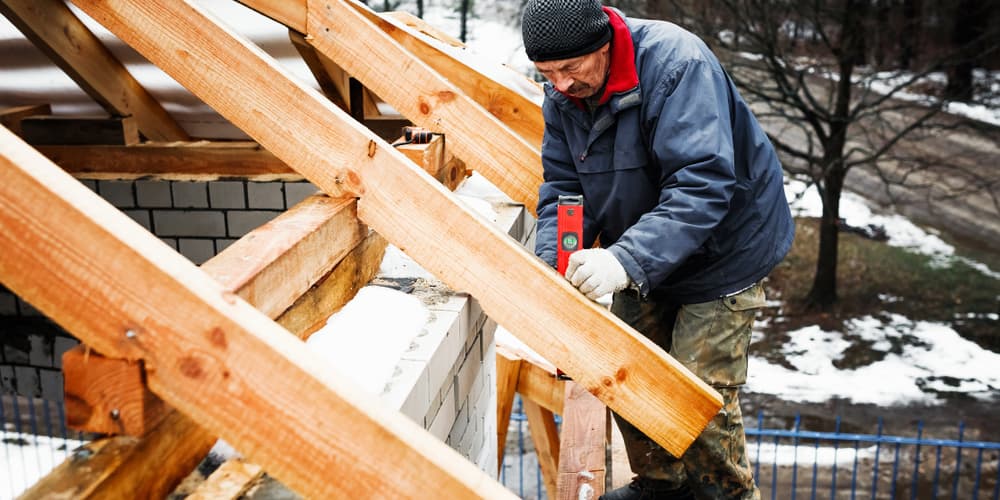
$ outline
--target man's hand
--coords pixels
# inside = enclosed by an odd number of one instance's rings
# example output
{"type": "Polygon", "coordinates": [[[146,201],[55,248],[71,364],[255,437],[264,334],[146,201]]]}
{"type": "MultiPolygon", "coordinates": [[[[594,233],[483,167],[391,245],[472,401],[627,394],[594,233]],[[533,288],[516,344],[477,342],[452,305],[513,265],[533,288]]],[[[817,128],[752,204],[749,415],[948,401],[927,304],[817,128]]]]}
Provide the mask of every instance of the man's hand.
{"type": "Polygon", "coordinates": [[[596,301],[601,296],[624,289],[629,283],[629,278],[624,268],[610,251],[605,249],[586,249],[575,252],[570,255],[565,275],[570,282],[589,298],[596,301]]]}

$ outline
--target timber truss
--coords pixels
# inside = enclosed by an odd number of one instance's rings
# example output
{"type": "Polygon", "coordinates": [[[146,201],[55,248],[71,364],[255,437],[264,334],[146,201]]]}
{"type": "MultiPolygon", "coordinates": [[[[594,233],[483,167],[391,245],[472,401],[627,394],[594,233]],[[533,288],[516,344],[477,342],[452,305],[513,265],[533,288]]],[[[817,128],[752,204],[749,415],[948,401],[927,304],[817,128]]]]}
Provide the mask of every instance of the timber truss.
{"type": "Polygon", "coordinates": [[[514,390],[524,393],[536,439],[551,494],[573,498],[583,472],[604,470],[592,457],[602,448],[606,404],[674,453],[681,453],[719,409],[721,398],[656,346],[581,294],[512,239],[458,201],[450,191],[467,173],[459,161],[413,161],[371,131],[370,92],[385,100],[408,121],[445,135],[450,153],[533,212],[541,179],[540,148],[543,125],[538,105],[457,58],[443,35],[409,15],[377,14],[355,0],[245,0],[241,3],[287,26],[294,44],[315,74],[323,92],[302,86],[268,55],[189,1],[71,0],[81,9],[253,138],[253,143],[194,142],[60,0],[0,0],[1,11],[116,119],[121,145],[29,145],[20,138],[48,111],[36,106],[3,110],[0,145],[0,280],[87,345],[67,354],[68,384],[80,398],[120,398],[115,402],[86,401],[95,408],[133,405],[135,418],[112,423],[122,435],[93,442],[87,467],[75,467],[70,459],[25,495],[35,499],[58,493],[74,496],[163,497],[204,455],[219,436],[256,463],[226,464],[226,474],[255,476],[264,470],[307,498],[414,497],[431,490],[440,498],[509,497],[504,487],[408,419],[387,409],[318,362],[300,341],[372,276],[388,240],[449,286],[475,296],[488,315],[575,380],[569,389],[536,364],[504,350],[498,363],[501,451],[514,390]],[[323,190],[197,267],[77,181],[74,176],[178,178],[305,178],[323,190]],[[551,414],[566,412],[561,460],[551,414]],[[600,400],[596,407],[566,404],[592,396],[600,400]],[[111,379],[111,390],[92,390],[111,379]]]}

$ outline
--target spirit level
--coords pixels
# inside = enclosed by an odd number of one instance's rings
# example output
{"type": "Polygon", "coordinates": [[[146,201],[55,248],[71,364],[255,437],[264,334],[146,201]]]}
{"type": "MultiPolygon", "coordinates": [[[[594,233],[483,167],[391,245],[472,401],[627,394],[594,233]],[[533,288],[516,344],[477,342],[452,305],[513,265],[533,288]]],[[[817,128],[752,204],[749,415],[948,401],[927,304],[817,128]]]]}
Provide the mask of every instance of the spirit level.
{"type": "Polygon", "coordinates": [[[565,274],[569,256],[573,252],[580,249],[582,244],[583,218],[583,197],[579,195],[560,195],[558,200],[557,225],[557,269],[560,274],[565,274]]]}

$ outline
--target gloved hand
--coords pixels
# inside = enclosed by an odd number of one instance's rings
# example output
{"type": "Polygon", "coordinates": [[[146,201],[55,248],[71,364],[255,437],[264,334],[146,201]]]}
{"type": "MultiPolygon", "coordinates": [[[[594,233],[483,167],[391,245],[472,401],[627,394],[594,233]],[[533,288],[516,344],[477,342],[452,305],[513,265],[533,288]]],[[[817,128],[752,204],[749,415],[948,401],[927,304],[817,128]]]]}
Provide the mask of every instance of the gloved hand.
{"type": "Polygon", "coordinates": [[[613,254],[607,249],[598,248],[580,250],[570,255],[565,275],[570,282],[589,298],[596,301],[601,296],[624,289],[629,284],[630,280],[624,268],[613,254]]]}

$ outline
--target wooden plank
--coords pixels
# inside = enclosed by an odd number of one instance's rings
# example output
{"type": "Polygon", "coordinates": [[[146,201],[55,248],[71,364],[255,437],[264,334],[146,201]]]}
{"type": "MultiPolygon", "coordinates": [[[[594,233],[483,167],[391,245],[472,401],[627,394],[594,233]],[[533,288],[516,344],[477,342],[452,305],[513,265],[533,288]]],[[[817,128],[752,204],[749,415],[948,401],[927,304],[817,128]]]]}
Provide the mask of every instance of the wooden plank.
{"type": "Polygon", "coordinates": [[[351,199],[333,199],[326,196],[313,195],[281,215],[253,231],[251,237],[239,239],[226,249],[244,257],[238,261],[230,259],[211,259],[202,265],[202,269],[229,290],[239,290],[236,294],[270,317],[277,317],[321,278],[367,235],[368,229],[358,222],[356,214],[356,201],[351,199]],[[310,272],[303,273],[303,268],[310,272]]]}
{"type": "Polygon", "coordinates": [[[6,127],[17,135],[21,135],[21,129],[20,122],[26,117],[38,115],[51,115],[51,108],[49,104],[37,104],[33,105],[20,106],[0,109],[0,126],[6,127]]]}
{"type": "MultiPolygon", "coordinates": [[[[98,475],[81,466],[61,467],[39,482],[39,486],[31,490],[35,495],[25,498],[48,498],[70,485],[87,492],[89,498],[162,498],[174,489],[177,484],[206,455],[217,439],[215,434],[210,433],[176,410],[170,410],[164,422],[139,441],[132,441],[125,451],[120,445],[108,448],[123,457],[112,462],[109,469],[98,475]]],[[[372,232],[342,260],[332,271],[280,316],[279,322],[292,333],[304,339],[313,325],[322,326],[327,317],[353,297],[357,290],[375,275],[385,247],[384,240],[372,232]]],[[[295,209],[280,215],[270,229],[263,226],[244,236],[241,241],[260,241],[265,234],[280,241],[305,240],[313,233],[332,234],[338,226],[342,232],[353,233],[355,229],[343,226],[337,212],[321,207],[308,210],[295,209]],[[315,231],[315,221],[296,224],[295,217],[314,219],[317,213],[328,215],[331,227],[315,231]],[[273,234],[278,227],[288,230],[287,234],[273,234]]],[[[255,248],[233,244],[205,264],[203,268],[224,270],[239,266],[242,262],[260,262],[260,258],[253,255],[255,248]]],[[[316,274],[308,260],[293,267],[286,266],[286,279],[291,282],[306,281],[300,277],[316,274]]],[[[315,204],[341,207],[340,212],[355,213],[355,206],[311,198],[301,202],[299,206],[315,204]]],[[[253,280],[247,281],[224,276],[212,276],[217,279],[230,281],[229,291],[241,293],[240,285],[255,289],[253,280]]],[[[335,238],[324,246],[333,254],[342,251],[334,243],[345,239],[335,238]]],[[[260,267],[259,276],[275,273],[260,267]]],[[[105,463],[105,458],[93,457],[96,463],[105,463]]],[[[280,257],[283,253],[270,251],[270,256],[280,257]]],[[[310,262],[325,262],[324,258],[315,258],[310,262]]],[[[298,252],[308,256],[316,252],[298,252]]],[[[247,294],[252,301],[256,294],[247,294]]],[[[280,307],[272,307],[272,313],[280,307]]]]}
{"type": "Polygon", "coordinates": [[[259,466],[240,459],[232,459],[226,461],[215,471],[190,495],[185,498],[189,500],[235,500],[240,498],[253,487],[255,482],[259,481],[264,475],[263,469],[259,466]]]}
{"type": "Polygon", "coordinates": [[[303,34],[307,33],[306,24],[306,0],[237,0],[242,4],[286,26],[291,29],[303,34]]]}
{"type": "Polygon", "coordinates": [[[631,481],[634,475],[629,462],[627,451],[625,447],[623,436],[614,418],[609,418],[609,423],[611,428],[610,439],[610,458],[608,461],[609,470],[607,472],[610,480],[608,490],[609,491],[628,485],[631,481]]]}
{"type": "Polygon", "coordinates": [[[558,379],[554,368],[547,367],[530,360],[526,359],[523,364],[518,382],[518,391],[523,397],[540,405],[544,408],[557,414],[562,414],[565,394],[566,381],[558,379]]]}
{"type": "MultiPolygon", "coordinates": [[[[408,26],[392,17],[377,14],[359,2],[347,2],[421,61],[426,64],[473,100],[478,103],[536,149],[540,149],[544,130],[544,122],[540,104],[511,89],[458,58],[423,39],[408,26]]],[[[512,75],[512,78],[528,79],[521,75],[512,75]]],[[[540,168],[540,163],[532,167],[536,170],[540,168]]]]}
{"type": "Polygon", "coordinates": [[[424,20],[406,11],[392,11],[380,13],[381,16],[391,18],[411,28],[432,38],[455,47],[463,47],[466,45],[458,39],[439,29],[428,23],[424,20]]]}
{"type": "Polygon", "coordinates": [[[297,51],[310,70],[325,95],[340,108],[346,111],[350,110],[349,98],[348,76],[340,68],[328,69],[325,63],[328,59],[321,55],[306,41],[305,36],[300,33],[290,29],[289,34],[290,40],[297,51]]]}
{"type": "Polygon", "coordinates": [[[354,297],[359,290],[375,277],[385,252],[387,241],[376,233],[372,232],[342,260],[337,265],[331,272],[317,283],[276,319],[278,323],[299,337],[305,339],[324,325],[329,317],[335,313],[354,297]]]}
{"type": "Polygon", "coordinates": [[[496,350],[497,410],[498,468],[502,470],[506,444],[506,440],[514,401],[517,390],[517,382],[521,365],[521,359],[498,345],[496,350]]]}
{"type": "MultiPolygon", "coordinates": [[[[450,151],[445,150],[445,137],[441,135],[434,135],[430,142],[425,144],[400,144],[395,148],[452,191],[466,178],[466,166],[461,160],[453,156],[450,151]]],[[[396,140],[394,144],[401,142],[402,138],[396,140]]]]}
{"type": "MultiPolygon", "coordinates": [[[[566,280],[464,204],[387,143],[374,136],[314,90],[300,85],[276,63],[247,41],[218,25],[188,1],[161,3],[103,2],[95,0],[74,0],[93,17],[99,17],[109,29],[331,196],[359,195],[358,217],[454,290],[466,291],[477,298],[487,313],[541,355],[564,369],[568,374],[669,451],[680,455],[722,406],[721,396],[654,344],[578,292],[566,280]]],[[[345,14],[337,25],[353,24],[345,14]]],[[[347,8],[337,14],[354,12],[347,8]]]]}
{"type": "Polygon", "coordinates": [[[543,481],[549,498],[558,498],[557,480],[559,475],[560,440],[554,414],[550,411],[529,400],[522,399],[523,409],[527,418],[531,435],[543,481]]]}
{"type": "Polygon", "coordinates": [[[134,116],[140,132],[149,139],[166,141],[187,140],[189,135],[182,128],[127,70],[103,44],[72,12],[63,0],[1,0],[0,10],[35,46],[41,50],[88,94],[111,114],[117,116],[134,116]]]}
{"type": "Polygon", "coordinates": [[[168,410],[164,402],[147,390],[141,362],[108,358],[81,344],[63,353],[62,359],[66,421],[68,427],[85,432],[116,435],[145,436],[165,417],[168,410]]]}
{"type": "Polygon", "coordinates": [[[575,500],[579,498],[596,498],[603,494],[605,483],[605,457],[608,413],[605,405],[595,398],[582,387],[574,382],[568,382],[566,386],[566,397],[560,445],[558,488],[557,498],[561,500],[575,500]]]}
{"type": "Polygon", "coordinates": [[[224,178],[252,179],[256,181],[282,180],[291,182],[304,178],[255,142],[206,142],[143,143],[132,146],[38,146],[36,149],[75,177],[93,179],[133,179],[142,178],[168,180],[209,181],[224,178]]]}
{"type": "Polygon", "coordinates": [[[139,140],[139,135],[135,120],[131,117],[88,117],[47,115],[25,117],[21,122],[21,136],[28,143],[34,145],[114,145],[123,146],[137,144],[139,140]]]}
{"type": "Polygon", "coordinates": [[[78,182],[4,128],[0,133],[0,232],[4,256],[0,264],[0,282],[89,345],[110,356],[144,360],[149,388],[163,400],[227,441],[300,494],[319,498],[367,496],[376,491],[390,497],[405,497],[415,491],[436,491],[447,497],[511,497],[510,493],[463,457],[404,416],[383,407],[377,398],[360,390],[319,359],[300,341],[78,182]],[[373,449],[380,450],[393,460],[372,460],[373,449]],[[335,482],[326,474],[338,470],[335,482]]]}
{"type": "Polygon", "coordinates": [[[446,134],[453,152],[516,201],[522,202],[532,214],[537,204],[537,190],[542,180],[540,151],[479,105],[458,88],[379,29],[360,12],[365,6],[347,0],[313,1],[308,2],[308,26],[311,43],[403,115],[418,125],[446,134]],[[404,66],[406,71],[397,71],[404,66]]]}

